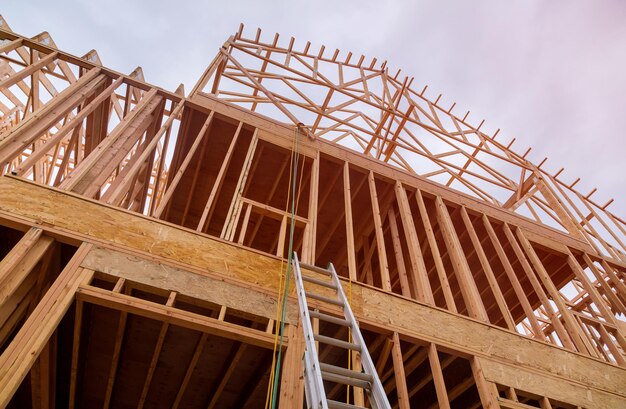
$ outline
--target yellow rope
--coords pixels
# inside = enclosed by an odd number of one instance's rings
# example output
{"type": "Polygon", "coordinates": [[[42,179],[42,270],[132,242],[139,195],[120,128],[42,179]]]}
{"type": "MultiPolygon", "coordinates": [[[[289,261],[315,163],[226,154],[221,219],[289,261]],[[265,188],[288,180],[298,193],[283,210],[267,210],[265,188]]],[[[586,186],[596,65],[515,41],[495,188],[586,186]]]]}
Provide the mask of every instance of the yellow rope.
{"type": "MultiPolygon", "coordinates": [[[[348,290],[348,301],[351,307],[352,303],[352,278],[349,270],[348,272],[349,283],[348,290]]],[[[348,369],[352,370],[352,358],[351,360],[352,351],[348,350],[348,369]]],[[[349,402],[350,396],[350,385],[346,385],[346,394],[347,392],[346,399],[346,403],[351,403],[349,402]]],[[[349,328],[348,331],[348,342],[352,342],[351,328],[349,328]]]]}
{"type": "MultiPolygon", "coordinates": [[[[286,298],[281,299],[281,295],[284,290],[284,286],[286,285],[284,248],[280,250],[281,265],[277,298],[277,304],[276,315],[274,324],[275,332],[272,363],[269,380],[268,390],[266,396],[265,408],[268,409],[273,397],[275,393],[273,379],[276,373],[277,365],[276,353],[279,343],[280,313],[286,298]]],[[[288,211],[291,197],[291,187],[293,172],[294,156],[299,154],[296,150],[296,129],[294,132],[294,138],[292,142],[290,162],[289,177],[286,202],[285,207],[285,215],[288,211]]],[[[303,160],[300,174],[300,178],[298,186],[298,193],[295,206],[296,212],[298,207],[301,193],[302,181],[304,170],[304,160],[303,160]]]]}
{"type": "MultiPolygon", "coordinates": [[[[265,408],[268,409],[272,397],[274,393],[273,382],[272,383],[276,368],[276,352],[279,342],[279,330],[280,314],[282,307],[282,300],[281,295],[283,291],[285,258],[283,252],[281,252],[281,264],[277,297],[277,306],[275,320],[274,324],[275,332],[272,363],[269,380],[268,388],[266,396],[265,408]]],[[[293,161],[295,149],[295,137],[292,143],[288,189],[285,207],[285,213],[287,213],[289,207],[290,191],[289,186],[291,185],[291,181],[293,169],[293,161]]]]}

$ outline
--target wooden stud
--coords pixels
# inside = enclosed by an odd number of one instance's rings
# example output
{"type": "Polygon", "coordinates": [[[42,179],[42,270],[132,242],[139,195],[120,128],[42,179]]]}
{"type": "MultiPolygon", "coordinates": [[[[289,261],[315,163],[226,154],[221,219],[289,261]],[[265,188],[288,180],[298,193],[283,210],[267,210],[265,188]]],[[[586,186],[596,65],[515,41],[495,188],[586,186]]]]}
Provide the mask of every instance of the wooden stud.
{"type": "Polygon", "coordinates": [[[377,251],[379,261],[382,286],[383,290],[387,291],[391,291],[391,285],[386,251],[385,247],[381,216],[377,193],[376,190],[374,174],[370,171],[368,174],[368,181],[370,193],[375,230],[376,237],[377,251]]]}
{"type": "Polygon", "coordinates": [[[430,344],[428,347],[428,357],[435,387],[437,396],[437,400],[440,408],[445,409],[450,409],[450,404],[449,402],[442,370],[437,351],[435,344],[430,344]]]}
{"type": "Polygon", "coordinates": [[[395,189],[396,199],[400,209],[400,214],[404,231],[406,236],[409,255],[411,262],[412,272],[412,276],[415,287],[415,298],[419,301],[434,305],[434,300],[422,254],[413,219],[405,189],[400,182],[396,182],[395,189]]]}
{"type": "Polygon", "coordinates": [[[468,264],[464,254],[446,206],[440,197],[436,197],[436,202],[437,218],[443,234],[454,269],[458,279],[462,294],[470,316],[483,321],[488,322],[488,317],[468,264]]]}
{"type": "Polygon", "coordinates": [[[394,332],[392,338],[392,355],[398,398],[398,407],[401,409],[409,409],[410,407],[405,373],[402,353],[399,336],[397,332],[394,332]]]}
{"type": "Polygon", "coordinates": [[[224,176],[232,158],[232,155],[243,125],[244,123],[240,122],[230,144],[217,176],[206,203],[196,230],[199,231],[203,231],[210,220],[210,216],[215,205],[216,196],[218,195],[222,185],[224,176]]]}

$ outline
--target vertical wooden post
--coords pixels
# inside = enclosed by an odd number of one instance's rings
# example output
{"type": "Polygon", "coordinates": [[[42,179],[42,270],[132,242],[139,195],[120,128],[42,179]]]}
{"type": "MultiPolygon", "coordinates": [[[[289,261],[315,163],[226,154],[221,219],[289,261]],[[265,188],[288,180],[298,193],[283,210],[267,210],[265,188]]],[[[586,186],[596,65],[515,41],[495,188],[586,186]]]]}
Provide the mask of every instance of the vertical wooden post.
{"type": "Polygon", "coordinates": [[[552,409],[552,406],[548,398],[544,397],[542,397],[539,402],[540,404],[541,409],[552,409]]]}
{"type": "Polygon", "coordinates": [[[309,222],[307,226],[307,233],[305,239],[306,242],[308,242],[306,254],[303,253],[303,261],[311,264],[315,264],[316,254],[317,224],[317,219],[319,195],[319,180],[320,158],[319,150],[313,160],[311,168],[309,203],[307,218],[309,222]]]}
{"type": "Polygon", "coordinates": [[[221,165],[214,184],[211,190],[198,224],[196,230],[202,232],[206,227],[210,221],[213,211],[215,203],[221,189],[223,180],[229,165],[231,161],[234,150],[243,126],[243,122],[239,122],[238,126],[227,151],[224,159],[221,165]]]}
{"type": "Polygon", "coordinates": [[[233,240],[235,235],[236,225],[234,221],[238,220],[241,211],[242,205],[241,199],[243,195],[244,189],[250,170],[258,141],[257,131],[255,130],[243,163],[241,172],[236,185],[234,195],[230,205],[224,225],[220,237],[229,240],[233,240]]]}
{"type": "Polygon", "coordinates": [[[279,234],[277,246],[276,251],[276,256],[283,258],[284,254],[284,250],[285,244],[288,228],[288,218],[286,214],[282,216],[281,224],[279,230],[279,234]]]}
{"type": "Polygon", "coordinates": [[[368,175],[368,179],[373,216],[375,228],[378,258],[379,262],[382,286],[382,289],[386,291],[391,291],[391,284],[390,280],[389,269],[386,252],[380,210],[378,200],[378,196],[376,190],[374,174],[371,170],[368,175]]]}
{"type": "Polygon", "coordinates": [[[455,272],[457,276],[462,294],[470,316],[483,321],[488,322],[488,317],[465,256],[446,206],[441,198],[442,197],[436,196],[436,206],[438,222],[441,228],[455,272]]]}
{"type": "Polygon", "coordinates": [[[345,161],[343,167],[344,202],[346,227],[347,247],[348,269],[350,280],[357,281],[357,271],[354,237],[354,230],[352,214],[352,207],[351,190],[349,170],[349,163],[345,161]]]}
{"type": "MultiPolygon", "coordinates": [[[[355,351],[351,351],[351,362],[352,366],[351,369],[357,372],[362,372],[361,356],[359,352],[355,351]]],[[[353,389],[354,397],[354,401],[355,405],[360,406],[365,406],[365,400],[364,389],[355,387],[353,389]]]]}
{"type": "Polygon", "coordinates": [[[406,238],[411,266],[412,277],[414,286],[415,298],[420,301],[434,306],[434,300],[428,277],[415,227],[413,218],[406,193],[401,183],[397,181],[395,187],[396,198],[399,206],[402,223],[406,238]]]}
{"type": "Polygon", "coordinates": [[[80,342],[80,338],[82,330],[82,324],[83,302],[77,299],[76,303],[74,325],[73,336],[72,359],[71,363],[70,382],[69,400],[68,407],[71,409],[75,408],[77,397],[78,399],[77,393],[78,385],[77,387],[79,364],[80,342]]]}
{"type": "Polygon", "coordinates": [[[437,351],[436,345],[431,343],[428,347],[428,357],[432,374],[432,376],[435,387],[439,408],[444,409],[450,409],[450,405],[448,397],[442,370],[441,365],[437,351]]]}
{"type": "Polygon", "coordinates": [[[285,409],[302,408],[304,397],[304,385],[302,377],[303,371],[303,366],[302,358],[305,346],[304,335],[302,329],[295,325],[289,325],[288,331],[289,345],[285,354],[284,364],[282,369],[281,378],[279,409],[285,409]]]}
{"type": "Polygon", "coordinates": [[[402,294],[404,296],[410,298],[411,294],[402,249],[397,225],[395,212],[393,206],[390,206],[388,213],[388,217],[396,262],[397,268],[402,294]]]}
{"type": "Polygon", "coordinates": [[[490,287],[508,329],[515,332],[515,324],[510,312],[509,308],[502,293],[494,273],[473,225],[464,206],[461,206],[461,214],[464,223],[479,259],[484,273],[487,278],[490,287]]]}
{"type": "Polygon", "coordinates": [[[479,358],[473,357],[470,361],[470,363],[473,375],[483,408],[488,409],[499,409],[500,407],[497,400],[498,396],[496,386],[492,383],[486,380],[483,373],[479,358]]]}
{"type": "Polygon", "coordinates": [[[410,409],[409,397],[407,388],[403,357],[398,333],[394,331],[393,336],[392,355],[396,387],[398,398],[398,407],[401,409],[410,409]]]}
{"type": "Polygon", "coordinates": [[[415,194],[420,216],[425,230],[427,239],[433,258],[437,275],[438,275],[447,308],[452,312],[456,313],[458,312],[448,278],[448,274],[443,264],[443,260],[440,253],[428,212],[427,208],[420,190],[418,189],[415,194]]]}

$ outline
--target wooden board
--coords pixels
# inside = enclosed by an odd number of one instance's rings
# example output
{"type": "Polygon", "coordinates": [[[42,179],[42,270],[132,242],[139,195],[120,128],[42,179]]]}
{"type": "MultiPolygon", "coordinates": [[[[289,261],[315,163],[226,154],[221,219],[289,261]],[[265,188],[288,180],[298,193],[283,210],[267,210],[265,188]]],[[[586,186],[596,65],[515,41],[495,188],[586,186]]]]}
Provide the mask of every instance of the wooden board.
{"type": "Polygon", "coordinates": [[[542,396],[544,396],[564,402],[587,408],[593,408],[604,409],[613,408],[617,409],[626,407],[626,398],[586,387],[540,373],[501,363],[491,359],[479,358],[485,378],[489,381],[542,396]]]}
{"type": "MultiPolygon", "coordinates": [[[[143,284],[175,292],[198,299],[218,304],[233,309],[250,313],[270,319],[274,319],[276,312],[276,294],[271,295],[255,287],[254,291],[250,291],[250,286],[235,283],[231,280],[207,274],[201,274],[182,269],[159,262],[139,257],[135,255],[106,248],[94,246],[80,266],[143,284]]],[[[298,313],[295,305],[290,305],[287,312],[287,323],[297,322],[298,313]]]]}

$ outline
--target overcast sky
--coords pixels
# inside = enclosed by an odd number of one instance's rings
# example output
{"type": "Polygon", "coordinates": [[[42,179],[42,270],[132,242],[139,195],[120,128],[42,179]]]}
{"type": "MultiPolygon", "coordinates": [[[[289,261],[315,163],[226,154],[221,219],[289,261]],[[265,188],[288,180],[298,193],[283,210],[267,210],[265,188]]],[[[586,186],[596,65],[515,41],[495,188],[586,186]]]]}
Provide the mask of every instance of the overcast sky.
{"type": "Polygon", "coordinates": [[[580,1],[565,0],[537,1],[464,0],[452,1],[272,1],[96,0],[1,0],[0,11],[14,31],[29,36],[48,30],[60,49],[79,55],[96,48],[105,66],[127,73],[142,65],[147,81],[171,90],[182,82],[188,92],[224,41],[244,22],[249,33],[261,26],[266,40],[279,31],[284,42],[293,35],[301,46],[309,39],[316,50],[323,43],[329,50],[341,50],[389,61],[390,72],[402,67],[403,75],[415,76],[415,89],[429,85],[428,95],[434,98],[442,92],[443,107],[457,101],[456,113],[460,115],[471,109],[470,122],[476,124],[486,118],[482,130],[502,129],[498,137],[507,141],[516,136],[515,146],[520,153],[533,146],[531,157],[536,163],[548,155],[547,169],[565,167],[564,178],[572,181],[581,176],[580,190],[585,194],[596,186],[599,190],[594,196],[601,204],[613,196],[617,201],[609,208],[619,216],[626,216],[626,164],[624,159],[626,148],[626,0],[580,1]]]}

